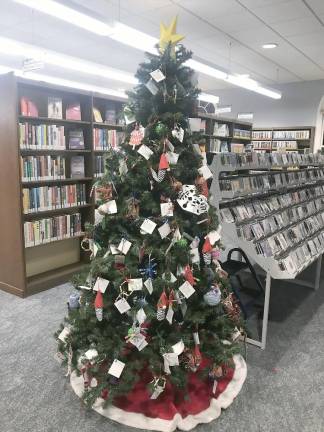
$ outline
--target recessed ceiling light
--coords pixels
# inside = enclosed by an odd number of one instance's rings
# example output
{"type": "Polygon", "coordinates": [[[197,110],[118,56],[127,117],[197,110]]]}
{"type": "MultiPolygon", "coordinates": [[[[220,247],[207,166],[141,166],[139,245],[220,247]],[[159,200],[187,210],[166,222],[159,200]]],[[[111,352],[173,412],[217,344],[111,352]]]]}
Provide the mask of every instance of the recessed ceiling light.
{"type": "Polygon", "coordinates": [[[264,49],[273,49],[279,46],[278,45],[277,43],[265,43],[267,44],[263,44],[262,47],[264,49]]]}

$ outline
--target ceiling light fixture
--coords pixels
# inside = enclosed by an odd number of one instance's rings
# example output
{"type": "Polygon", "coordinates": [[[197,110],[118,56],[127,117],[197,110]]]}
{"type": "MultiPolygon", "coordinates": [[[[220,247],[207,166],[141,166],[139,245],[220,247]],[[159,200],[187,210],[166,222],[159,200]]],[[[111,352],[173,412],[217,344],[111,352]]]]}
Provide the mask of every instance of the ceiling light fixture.
{"type": "MultiPolygon", "coordinates": [[[[72,24],[83,28],[88,31],[104,36],[108,36],[119,42],[140,50],[156,54],[156,46],[158,39],[144,33],[124,24],[117,22],[111,27],[100,21],[78,12],[59,3],[52,0],[12,0],[18,3],[27,6],[68,22],[72,24]]],[[[281,93],[275,90],[269,89],[254,81],[257,85],[241,85],[239,81],[234,76],[210,66],[192,59],[185,63],[190,67],[196,71],[217,79],[223,80],[263,95],[276,99],[281,99],[281,93]]]]}
{"type": "Polygon", "coordinates": [[[273,49],[278,47],[278,44],[276,43],[265,43],[267,44],[263,44],[262,47],[264,49],[273,49]]]}
{"type": "Polygon", "coordinates": [[[110,26],[101,21],[79,12],[58,2],[51,0],[14,0],[15,2],[39,11],[65,21],[69,23],[84,29],[102,36],[107,36],[111,33],[112,29],[110,26]]]}

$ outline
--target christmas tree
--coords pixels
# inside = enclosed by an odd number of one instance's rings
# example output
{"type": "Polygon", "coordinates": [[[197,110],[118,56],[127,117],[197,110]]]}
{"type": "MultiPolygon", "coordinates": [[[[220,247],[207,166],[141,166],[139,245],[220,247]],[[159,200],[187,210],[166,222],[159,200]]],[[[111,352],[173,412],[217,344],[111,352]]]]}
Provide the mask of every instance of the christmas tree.
{"type": "Polygon", "coordinates": [[[124,111],[128,132],[122,148],[107,153],[105,175],[94,185],[99,201],[95,224],[87,227],[88,236],[83,243],[92,253],[90,270],[74,279],[74,283],[80,294],[70,298],[66,328],[59,336],[59,351],[71,369],[84,378],[83,398],[91,407],[99,397],[107,404],[117,404],[121,397],[126,397],[141,380],[146,385],[148,398],[152,401],[161,399],[167,388],[177,389],[185,400],[188,395],[188,384],[193,374],[208,386],[211,393],[215,394],[217,383],[233,365],[233,357],[240,349],[233,335],[241,325],[239,312],[226,275],[219,264],[220,232],[215,211],[208,201],[208,180],[210,173],[202,154],[203,140],[199,133],[190,131],[190,120],[196,116],[198,90],[194,72],[185,64],[192,54],[181,45],[176,44],[182,39],[176,32],[176,20],[168,27],[161,26],[161,37],[158,55],[147,54],[147,60],[140,65],[136,75],[139,83],[129,95],[129,101],[124,111]]]}

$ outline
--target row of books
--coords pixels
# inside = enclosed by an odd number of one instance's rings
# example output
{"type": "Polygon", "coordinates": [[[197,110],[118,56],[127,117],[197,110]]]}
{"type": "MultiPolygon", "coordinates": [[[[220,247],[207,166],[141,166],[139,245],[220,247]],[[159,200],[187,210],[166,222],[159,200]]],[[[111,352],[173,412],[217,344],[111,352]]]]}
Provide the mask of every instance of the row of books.
{"type": "Polygon", "coordinates": [[[31,149],[36,150],[45,149],[62,150],[66,149],[64,126],[50,125],[44,124],[36,125],[28,123],[19,123],[19,144],[21,149],[31,149]]]}
{"type": "Polygon", "coordinates": [[[229,143],[226,141],[213,138],[211,138],[209,146],[209,152],[212,153],[227,153],[231,152],[240,154],[245,152],[245,145],[241,143],[229,143]]]}
{"type": "Polygon", "coordinates": [[[306,140],[310,138],[310,130],[276,130],[278,131],[273,131],[273,139],[276,140],[286,140],[290,139],[297,140],[306,140]]]}
{"type": "Polygon", "coordinates": [[[298,146],[297,141],[290,140],[292,141],[272,141],[272,149],[275,150],[294,150],[298,149],[298,146]]]}
{"type": "Polygon", "coordinates": [[[220,164],[222,167],[227,166],[233,169],[240,168],[246,169],[265,168],[271,168],[272,166],[279,167],[320,164],[324,164],[324,155],[317,153],[316,154],[310,153],[301,154],[295,153],[270,153],[272,154],[250,152],[242,154],[224,153],[215,157],[219,158],[220,164]]]}
{"type": "Polygon", "coordinates": [[[310,217],[297,224],[269,237],[264,240],[258,241],[255,243],[255,247],[257,254],[260,254],[266,257],[273,257],[278,258],[281,256],[291,248],[297,245],[306,239],[316,234],[319,230],[323,230],[324,226],[324,212],[310,217]]]}
{"type": "Polygon", "coordinates": [[[252,131],[252,140],[271,140],[272,138],[272,130],[267,130],[269,131],[252,131]]]}
{"type": "Polygon", "coordinates": [[[23,209],[25,214],[62,208],[64,208],[86,204],[86,191],[85,184],[72,184],[70,185],[48,186],[28,188],[23,188],[23,209]]]}
{"type": "Polygon", "coordinates": [[[251,139],[251,131],[249,130],[234,128],[233,133],[233,137],[236,138],[251,139]]]}
{"type": "Polygon", "coordinates": [[[21,160],[21,169],[22,181],[28,181],[60,179],[65,179],[65,158],[60,156],[46,155],[40,156],[22,156],[20,160],[21,160]]]}
{"type": "Polygon", "coordinates": [[[225,192],[224,196],[228,195],[232,197],[254,193],[264,192],[270,190],[279,190],[284,188],[306,183],[317,181],[324,178],[324,168],[312,168],[310,169],[304,169],[293,171],[286,171],[279,173],[271,173],[267,172],[263,173],[253,174],[246,176],[231,176],[233,177],[219,180],[220,191],[225,192]]]}
{"type": "Polygon", "coordinates": [[[289,252],[289,255],[283,258],[279,262],[279,266],[283,271],[287,271],[292,274],[298,273],[304,268],[319,255],[323,254],[324,250],[324,233],[323,231],[313,237],[297,248],[289,252]]]}
{"type": "Polygon", "coordinates": [[[252,143],[252,148],[255,149],[270,150],[272,149],[272,145],[271,141],[254,140],[252,143]]]}
{"type": "Polygon", "coordinates": [[[105,156],[103,155],[99,155],[101,156],[96,156],[95,159],[94,176],[96,177],[100,177],[104,174],[105,168],[105,156]]]}
{"type": "Polygon", "coordinates": [[[101,150],[105,151],[111,149],[116,149],[118,145],[117,132],[117,131],[113,129],[95,128],[94,127],[93,134],[93,149],[96,150],[101,150]]]}
{"type": "Polygon", "coordinates": [[[255,219],[259,220],[276,212],[280,212],[286,209],[306,202],[324,196],[324,185],[317,185],[319,186],[306,187],[306,186],[294,191],[271,196],[265,199],[249,201],[238,205],[220,208],[220,213],[222,221],[229,223],[241,223],[250,220],[255,219]]]}
{"type": "Polygon", "coordinates": [[[324,210],[324,198],[322,197],[305,203],[299,206],[295,206],[291,207],[269,216],[259,221],[244,224],[237,227],[238,235],[246,240],[251,241],[260,239],[276,232],[296,223],[300,222],[304,219],[312,216],[319,212],[324,210]]]}
{"type": "Polygon", "coordinates": [[[54,241],[77,236],[82,235],[81,222],[81,214],[79,213],[68,215],[63,215],[24,223],[24,233],[25,247],[30,247],[51,242],[54,241]]]}

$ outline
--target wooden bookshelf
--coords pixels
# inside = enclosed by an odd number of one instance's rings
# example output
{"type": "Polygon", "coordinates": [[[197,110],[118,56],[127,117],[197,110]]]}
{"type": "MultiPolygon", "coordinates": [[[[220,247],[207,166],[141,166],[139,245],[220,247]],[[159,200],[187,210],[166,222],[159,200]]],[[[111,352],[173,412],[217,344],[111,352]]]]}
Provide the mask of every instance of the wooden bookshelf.
{"type": "Polygon", "coordinates": [[[98,108],[104,121],[106,111],[121,113],[123,106],[123,101],[117,98],[38,82],[34,82],[15,77],[12,73],[0,77],[0,180],[1,184],[0,197],[2,204],[0,208],[0,225],[2,229],[2,244],[0,250],[0,289],[19,296],[24,297],[68,281],[73,273],[80,271],[89,261],[89,255],[81,249],[80,244],[83,233],[77,233],[72,237],[65,237],[25,248],[24,231],[24,223],[64,215],[80,213],[83,232],[85,222],[94,222],[95,204],[90,196],[92,184],[98,177],[95,171],[96,154],[105,152],[93,150],[93,128],[114,129],[121,132],[125,126],[115,123],[110,120],[106,123],[95,122],[93,118],[93,107],[98,108]],[[85,203],[39,211],[24,213],[23,205],[22,188],[79,184],[85,184],[86,198],[85,203]],[[42,124],[64,126],[66,148],[58,149],[45,148],[33,149],[21,149],[19,145],[19,123],[28,123],[34,125],[42,124]],[[45,179],[22,181],[20,160],[20,156],[43,156],[62,156],[65,161],[65,179],[45,179]],[[85,176],[80,178],[71,178],[70,159],[74,155],[84,156],[85,176]],[[48,118],[48,97],[57,97],[62,99],[63,119],[48,118]],[[68,149],[68,135],[70,130],[83,130],[84,142],[84,149],[68,149]],[[32,100],[37,107],[39,116],[35,117],[20,114],[20,100],[22,96],[32,100]],[[67,106],[75,101],[81,104],[81,120],[69,120],[64,118],[67,106]]]}
{"type": "Polygon", "coordinates": [[[199,112],[198,117],[205,121],[206,124],[204,136],[206,137],[207,145],[206,149],[208,153],[216,153],[229,151],[230,152],[244,152],[250,150],[252,127],[252,123],[221,117],[211,114],[206,114],[199,112]],[[227,132],[226,136],[217,134],[215,134],[215,124],[222,125],[226,125],[227,132]],[[220,145],[215,146],[213,142],[215,140],[220,140],[220,145]],[[215,151],[215,147],[219,147],[219,151],[215,151]]]}
{"type": "Polygon", "coordinates": [[[293,151],[301,153],[308,152],[313,152],[315,133],[315,127],[309,126],[300,126],[296,127],[263,128],[253,128],[252,133],[252,149],[255,151],[269,153],[276,151],[290,152],[293,151]],[[305,137],[301,138],[297,136],[305,131],[305,137]],[[297,138],[289,137],[290,133],[296,134],[297,138]],[[286,133],[288,137],[282,137],[286,133]]]}

